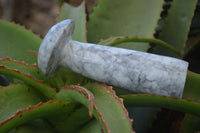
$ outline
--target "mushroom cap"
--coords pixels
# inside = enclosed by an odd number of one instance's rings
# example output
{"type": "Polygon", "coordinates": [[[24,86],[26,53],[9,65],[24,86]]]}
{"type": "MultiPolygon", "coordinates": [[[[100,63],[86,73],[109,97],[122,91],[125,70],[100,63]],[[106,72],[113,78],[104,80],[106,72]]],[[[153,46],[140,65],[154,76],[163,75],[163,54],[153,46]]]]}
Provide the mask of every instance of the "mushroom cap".
{"type": "Polygon", "coordinates": [[[72,37],[74,29],[74,23],[72,20],[68,19],[63,21],[62,21],[53,26],[48,32],[44,38],[39,49],[38,56],[38,66],[43,74],[48,77],[49,77],[53,76],[59,67],[60,62],[62,57],[61,58],[61,53],[64,48],[68,43],[68,42],[72,40],[72,37]]]}

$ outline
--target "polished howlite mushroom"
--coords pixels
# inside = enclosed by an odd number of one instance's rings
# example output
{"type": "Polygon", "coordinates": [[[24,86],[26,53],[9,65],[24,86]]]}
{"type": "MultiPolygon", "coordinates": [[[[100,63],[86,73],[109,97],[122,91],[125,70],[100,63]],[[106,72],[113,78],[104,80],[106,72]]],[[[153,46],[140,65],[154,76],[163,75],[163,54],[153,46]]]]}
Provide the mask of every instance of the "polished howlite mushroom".
{"type": "Polygon", "coordinates": [[[146,93],[150,94],[163,95],[171,97],[176,97],[180,98],[182,97],[185,81],[187,71],[188,63],[182,60],[177,59],[169,57],[156,55],[137,51],[113,47],[99,45],[95,44],[85,43],[74,41],[72,39],[74,28],[74,22],[71,20],[65,20],[57,24],[52,27],[47,34],[44,39],[39,50],[38,57],[38,63],[39,67],[43,74],[49,77],[53,76],[56,72],[59,67],[62,66],[70,69],[75,72],[83,75],[92,79],[111,85],[138,93],[146,93]]]}

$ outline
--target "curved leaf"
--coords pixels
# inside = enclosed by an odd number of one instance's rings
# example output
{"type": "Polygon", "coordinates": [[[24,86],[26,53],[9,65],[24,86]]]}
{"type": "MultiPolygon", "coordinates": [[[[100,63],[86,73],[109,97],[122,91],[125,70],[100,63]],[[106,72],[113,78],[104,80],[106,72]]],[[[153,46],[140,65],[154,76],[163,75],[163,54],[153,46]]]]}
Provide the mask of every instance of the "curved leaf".
{"type": "MultiPolygon", "coordinates": [[[[133,36],[137,35],[138,37],[153,38],[153,35],[158,22],[164,1],[162,0],[156,1],[158,0],[150,0],[152,1],[146,0],[99,0],[97,7],[95,8],[93,13],[89,18],[87,25],[88,33],[88,42],[97,43],[101,40],[99,39],[105,39],[110,37],[111,36],[133,36]]],[[[127,43],[129,44],[125,44],[118,46],[120,47],[139,50],[144,51],[148,51],[146,50],[150,47],[148,45],[140,43],[141,44],[135,43],[134,45],[131,43],[127,43]]]]}
{"type": "Polygon", "coordinates": [[[119,132],[123,131],[128,133],[129,132],[133,132],[131,126],[132,125],[130,120],[128,117],[128,113],[123,105],[123,103],[115,94],[113,90],[109,87],[108,86],[95,83],[91,84],[89,84],[85,86],[89,91],[82,87],[77,85],[67,86],[65,90],[61,90],[56,96],[56,100],[58,100],[76,102],[82,103],[84,105],[89,108],[89,115],[91,116],[90,112],[92,111],[90,108],[94,108],[93,114],[95,117],[100,123],[104,132],[119,132]],[[94,98],[93,100],[93,96],[94,94],[94,98]],[[115,110],[113,113],[113,109],[115,110]]]}
{"type": "Polygon", "coordinates": [[[72,70],[62,67],[61,67],[57,73],[57,75],[61,77],[63,79],[64,83],[69,84],[69,85],[72,84],[76,84],[83,85],[87,83],[88,83],[88,78],[81,75],[72,71],[72,70]]]}
{"type": "Polygon", "coordinates": [[[34,65],[26,64],[26,63],[14,60],[9,59],[11,58],[6,58],[4,59],[0,59],[0,65],[5,66],[6,68],[20,71],[21,73],[30,75],[34,78],[39,80],[43,80],[44,82],[48,84],[52,87],[57,88],[57,91],[62,85],[63,87],[64,83],[63,81],[58,74],[56,75],[52,78],[47,78],[42,74],[37,66],[38,65],[34,65]]]}
{"type": "Polygon", "coordinates": [[[193,101],[200,103],[200,74],[198,74],[188,71],[186,79],[185,88],[184,87],[183,98],[186,99],[191,99],[193,101]]]}
{"type": "Polygon", "coordinates": [[[172,46],[161,40],[152,38],[140,38],[135,36],[133,37],[124,36],[126,37],[112,37],[106,40],[104,40],[98,43],[102,45],[112,46],[116,46],[122,43],[129,42],[141,42],[154,43],[158,45],[166,48],[172,51],[178,55],[181,55],[181,53],[176,49],[172,46]]]}
{"type": "Polygon", "coordinates": [[[45,122],[39,119],[35,120],[34,120],[26,123],[17,127],[8,133],[55,133],[49,126],[44,123],[45,122]]]}
{"type": "Polygon", "coordinates": [[[23,81],[27,84],[31,86],[39,92],[45,97],[47,98],[45,99],[53,99],[55,96],[55,90],[52,90],[54,89],[50,87],[43,82],[34,78],[27,74],[24,74],[16,70],[9,69],[3,66],[0,66],[0,74],[4,74],[5,75],[14,77],[19,79],[23,81]]]}
{"type": "Polygon", "coordinates": [[[12,129],[31,120],[34,120],[39,118],[50,119],[58,119],[59,117],[63,117],[63,114],[69,114],[72,110],[73,108],[69,107],[72,105],[66,102],[56,101],[57,102],[50,101],[45,103],[40,103],[34,106],[29,106],[27,109],[19,111],[16,114],[5,121],[1,123],[0,124],[0,132],[4,133],[7,132],[12,129]]]}
{"type": "Polygon", "coordinates": [[[0,123],[4,121],[8,118],[12,116],[19,110],[25,109],[26,108],[32,105],[35,105],[41,101],[43,101],[44,100],[42,96],[33,89],[28,86],[24,84],[12,84],[8,86],[0,88],[0,123]]]}
{"type": "Polygon", "coordinates": [[[85,86],[85,87],[90,90],[93,94],[95,99],[94,100],[94,109],[96,112],[97,120],[101,122],[100,123],[103,128],[104,132],[117,133],[117,132],[121,133],[122,132],[129,133],[134,132],[132,129],[132,123],[128,116],[128,113],[123,104],[123,103],[122,99],[118,98],[115,94],[115,93],[112,89],[112,87],[107,86],[103,84],[93,83],[91,83],[85,86]]]}
{"type": "MultiPolygon", "coordinates": [[[[181,51],[182,55],[184,51],[185,44],[189,30],[191,21],[192,18],[195,10],[197,0],[173,0],[173,2],[165,23],[162,29],[161,34],[159,38],[160,39],[170,44],[177,49],[181,51]]],[[[165,48],[158,46],[155,47],[154,53],[165,55],[172,56],[176,57],[181,58],[181,56],[178,56],[173,53],[169,50],[165,48]]]]}
{"type": "Polygon", "coordinates": [[[0,45],[1,49],[0,54],[0,58],[3,58],[10,57],[13,59],[27,62],[32,64],[37,62],[37,58],[33,55],[27,52],[28,50],[38,51],[41,41],[41,39],[37,36],[35,35],[31,32],[27,30],[23,27],[16,24],[0,20],[0,45]]]}
{"type": "Polygon", "coordinates": [[[187,100],[179,99],[174,97],[174,98],[163,96],[151,95],[143,94],[140,94],[136,95],[127,95],[119,96],[124,99],[124,102],[126,106],[131,107],[142,107],[146,106],[153,107],[161,107],[166,108],[183,112],[188,113],[195,115],[200,116],[200,104],[198,103],[192,102],[191,100],[187,100]]]}
{"type": "Polygon", "coordinates": [[[83,126],[85,127],[81,129],[78,133],[102,133],[103,132],[101,128],[101,126],[97,120],[93,120],[90,122],[85,126],[83,126]]]}
{"type": "Polygon", "coordinates": [[[89,122],[91,118],[89,117],[88,113],[88,109],[84,107],[79,108],[81,109],[77,109],[71,113],[69,117],[66,117],[68,118],[62,121],[56,126],[56,130],[62,133],[68,132],[70,133],[74,133],[81,129],[81,128],[85,127],[85,123],[86,125],[88,121],[89,122]]]}
{"type": "Polygon", "coordinates": [[[87,107],[88,107],[89,112],[89,116],[92,117],[93,109],[94,101],[94,97],[92,93],[88,90],[80,86],[76,85],[73,85],[69,86],[65,86],[67,87],[63,89],[58,93],[56,95],[56,99],[54,100],[60,100],[65,101],[76,102],[81,103],[87,107]]]}

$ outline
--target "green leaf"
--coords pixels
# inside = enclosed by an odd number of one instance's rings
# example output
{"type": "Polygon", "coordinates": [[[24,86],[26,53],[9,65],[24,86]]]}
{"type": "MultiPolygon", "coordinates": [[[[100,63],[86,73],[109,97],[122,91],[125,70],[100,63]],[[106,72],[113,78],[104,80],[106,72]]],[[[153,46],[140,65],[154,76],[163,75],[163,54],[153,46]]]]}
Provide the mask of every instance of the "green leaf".
{"type": "Polygon", "coordinates": [[[43,123],[45,122],[39,119],[37,120],[35,120],[31,121],[19,126],[8,133],[55,133],[50,127],[43,123]]]}
{"type": "Polygon", "coordinates": [[[38,65],[34,65],[26,64],[26,63],[13,60],[10,59],[10,58],[6,58],[4,59],[0,59],[0,66],[3,66],[9,69],[17,70],[24,74],[26,74],[30,75],[34,78],[39,80],[43,80],[43,81],[51,86],[51,87],[56,88],[57,88],[57,91],[62,85],[63,87],[64,83],[63,81],[58,74],[52,78],[47,78],[42,74],[37,66],[38,65]]]}
{"type": "Polygon", "coordinates": [[[42,81],[38,80],[27,74],[24,74],[16,70],[9,69],[3,66],[0,66],[0,74],[3,74],[9,76],[14,77],[23,81],[30,86],[39,92],[40,92],[40,94],[44,96],[46,99],[46,100],[55,98],[55,90],[47,85],[42,81]]]}
{"type": "Polygon", "coordinates": [[[119,96],[124,99],[124,104],[128,107],[160,107],[175,110],[191,114],[195,115],[200,116],[200,104],[198,103],[192,102],[191,100],[187,100],[179,99],[174,97],[174,98],[163,96],[150,95],[144,94],[139,94],[135,95],[127,95],[119,96]]]}
{"type": "Polygon", "coordinates": [[[27,52],[27,51],[31,50],[32,51],[38,51],[41,41],[41,39],[37,36],[35,35],[31,32],[25,29],[25,28],[15,24],[0,20],[0,45],[1,49],[0,54],[0,58],[4,58],[9,57],[13,59],[27,62],[32,64],[37,62],[37,58],[33,55],[27,52]]]}
{"type": "Polygon", "coordinates": [[[176,49],[172,46],[161,40],[152,38],[147,38],[131,37],[126,36],[124,37],[112,37],[106,40],[104,40],[98,43],[102,45],[112,46],[116,46],[122,43],[129,42],[141,42],[154,43],[158,45],[166,48],[174,52],[175,54],[180,55],[182,54],[176,49]]]}
{"type": "Polygon", "coordinates": [[[79,108],[81,109],[76,109],[76,110],[72,112],[68,118],[61,122],[56,126],[56,130],[63,133],[67,132],[72,133],[74,133],[81,129],[81,128],[85,126],[85,123],[86,125],[88,121],[89,122],[91,118],[89,117],[88,113],[88,109],[84,107],[79,108]]]}
{"type": "Polygon", "coordinates": [[[59,93],[56,94],[56,99],[54,100],[59,100],[71,102],[76,102],[81,103],[87,107],[89,111],[89,116],[92,117],[94,101],[94,97],[92,93],[88,90],[83,87],[77,85],[73,85],[69,86],[66,85],[66,88],[62,89],[59,93]]]}
{"type": "Polygon", "coordinates": [[[64,83],[71,85],[72,84],[76,84],[83,85],[87,84],[89,79],[88,78],[81,75],[72,71],[72,70],[62,67],[61,67],[57,73],[57,75],[58,75],[63,79],[64,83]]]}
{"type": "Polygon", "coordinates": [[[102,131],[101,126],[97,120],[93,120],[90,122],[81,129],[78,133],[102,133],[102,131]]]}
{"type": "Polygon", "coordinates": [[[28,86],[24,84],[12,84],[8,86],[0,88],[0,123],[4,121],[8,118],[12,116],[19,110],[25,109],[26,108],[32,105],[35,105],[41,101],[43,101],[44,100],[42,96],[33,89],[28,86]]]}
{"type": "MultiPolygon", "coordinates": [[[[128,0],[99,0],[99,2],[97,6],[94,10],[93,15],[89,16],[89,20],[87,24],[88,34],[88,42],[97,43],[101,40],[99,39],[105,39],[110,37],[111,36],[135,36],[149,38],[153,38],[153,35],[158,22],[164,1],[162,0],[128,0]]],[[[148,45],[141,43],[138,44],[134,43],[127,43],[129,44],[124,44],[117,47],[122,47],[126,48],[139,50],[144,51],[148,51],[146,50],[150,47],[148,45]]]]}
{"type": "Polygon", "coordinates": [[[66,86],[65,90],[61,90],[56,96],[56,100],[68,101],[73,102],[77,102],[81,103],[87,107],[88,107],[90,117],[92,116],[90,112],[92,112],[95,117],[99,122],[101,125],[104,132],[119,132],[123,131],[129,133],[127,132],[132,132],[131,123],[129,117],[128,119],[128,114],[126,110],[123,105],[123,103],[115,94],[113,90],[109,87],[108,86],[95,83],[91,83],[85,86],[87,89],[77,85],[66,86]],[[91,107],[95,109],[94,110],[93,113],[91,107]],[[92,95],[91,91],[92,92],[94,93],[92,95]],[[93,97],[94,94],[94,99],[93,97]],[[115,110],[114,112],[112,111],[115,110]]]}
{"type": "Polygon", "coordinates": [[[61,9],[61,10],[60,14],[58,18],[58,22],[59,22],[66,19],[71,19],[75,21],[75,28],[73,36],[73,40],[80,41],[80,42],[84,42],[88,41],[86,39],[86,19],[85,6],[85,2],[83,1],[81,5],[77,7],[74,7],[66,3],[64,3],[61,9]]]}
{"type": "Polygon", "coordinates": [[[192,72],[188,71],[186,79],[185,88],[184,87],[183,98],[186,99],[191,99],[193,101],[200,103],[200,75],[192,72]]]}
{"type": "Polygon", "coordinates": [[[107,86],[103,84],[93,83],[91,83],[85,86],[85,87],[91,91],[93,93],[94,97],[94,108],[96,115],[93,116],[97,116],[97,119],[100,123],[104,132],[117,133],[123,133],[121,132],[127,133],[131,133],[133,132],[132,127],[132,123],[128,116],[128,113],[123,104],[123,103],[122,99],[118,98],[115,94],[115,93],[112,89],[112,87],[107,86]]]}
{"type": "Polygon", "coordinates": [[[70,86],[66,86],[66,88],[63,88],[58,94],[57,92],[56,99],[54,100],[59,100],[71,102],[79,103],[83,104],[86,108],[81,108],[75,111],[64,121],[59,125],[57,127],[58,131],[63,132],[75,132],[79,130],[83,127],[83,123],[84,124],[90,120],[92,116],[92,112],[93,114],[95,111],[93,113],[94,100],[93,94],[88,90],[80,86],[76,85],[72,85],[70,86]],[[66,126],[65,125],[69,125],[66,129],[66,126]],[[76,125],[76,128],[72,128],[75,127],[76,125]],[[87,108],[89,109],[86,109],[87,108]]]}
{"type": "Polygon", "coordinates": [[[47,120],[48,118],[48,120],[62,118],[64,117],[62,116],[68,114],[72,112],[73,106],[71,109],[71,104],[66,102],[56,101],[57,102],[50,101],[45,103],[40,103],[34,106],[29,106],[27,109],[18,111],[16,114],[5,121],[1,123],[0,124],[0,131],[1,133],[5,133],[12,129],[29,121],[34,120],[40,118],[47,120]]]}
{"type": "MultiPolygon", "coordinates": [[[[162,29],[161,34],[159,38],[160,39],[170,44],[177,49],[181,51],[182,55],[184,51],[185,44],[189,30],[191,22],[195,9],[197,1],[198,0],[174,0],[172,4],[171,8],[167,17],[164,25],[162,29]]],[[[157,46],[154,51],[154,53],[171,56],[181,58],[181,57],[176,55],[169,50],[165,48],[158,46],[157,46]]]]}

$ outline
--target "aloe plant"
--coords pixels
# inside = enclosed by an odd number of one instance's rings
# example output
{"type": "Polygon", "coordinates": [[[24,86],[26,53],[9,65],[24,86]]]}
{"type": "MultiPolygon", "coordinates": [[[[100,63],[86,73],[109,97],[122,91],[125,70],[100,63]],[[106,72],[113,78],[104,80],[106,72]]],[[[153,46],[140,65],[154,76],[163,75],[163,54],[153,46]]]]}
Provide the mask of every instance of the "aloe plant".
{"type": "MultiPolygon", "coordinates": [[[[186,82],[184,90],[183,99],[174,98],[145,94],[131,94],[126,91],[100,83],[82,76],[67,69],[62,68],[53,78],[46,78],[40,71],[37,66],[37,53],[42,39],[19,25],[12,23],[0,20],[0,44],[1,48],[0,57],[0,72],[1,76],[0,81],[1,85],[6,85],[5,82],[10,82],[9,86],[0,86],[0,133],[30,133],[34,132],[49,133],[75,132],[86,133],[102,132],[109,133],[133,133],[135,128],[139,132],[147,132],[152,125],[152,121],[156,119],[156,115],[152,117],[148,124],[142,126],[143,130],[139,130],[138,127],[132,126],[133,123],[139,123],[137,119],[134,121],[128,117],[134,112],[129,111],[125,108],[136,107],[149,107],[164,108],[185,113],[184,120],[180,123],[179,132],[190,132],[199,131],[200,111],[199,97],[200,91],[200,75],[194,72],[188,71],[186,82]]],[[[66,19],[71,19],[75,20],[76,30],[75,28],[73,39],[78,41],[96,43],[115,47],[119,47],[147,52],[153,43],[155,45],[151,49],[152,53],[170,56],[182,59],[194,50],[184,50],[192,18],[195,10],[196,4],[195,0],[187,1],[175,0],[171,3],[171,7],[163,26],[159,38],[154,38],[154,33],[160,19],[160,15],[163,10],[162,8],[165,1],[150,0],[100,0],[90,15],[86,13],[85,1],[79,7],[73,7],[61,0],[61,7],[57,22],[66,19]]],[[[149,121],[145,119],[141,121],[149,121]]],[[[200,45],[198,43],[195,47],[200,45]]]]}

